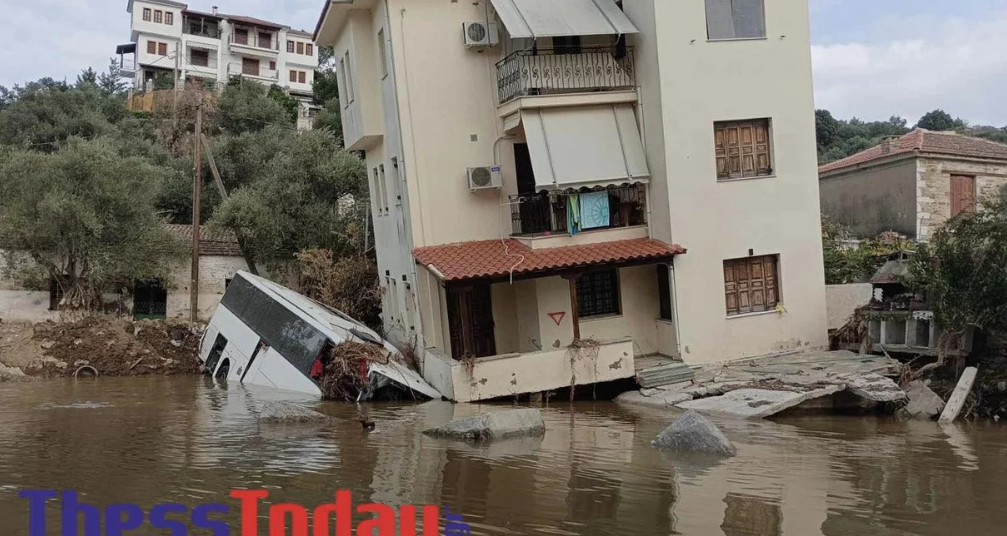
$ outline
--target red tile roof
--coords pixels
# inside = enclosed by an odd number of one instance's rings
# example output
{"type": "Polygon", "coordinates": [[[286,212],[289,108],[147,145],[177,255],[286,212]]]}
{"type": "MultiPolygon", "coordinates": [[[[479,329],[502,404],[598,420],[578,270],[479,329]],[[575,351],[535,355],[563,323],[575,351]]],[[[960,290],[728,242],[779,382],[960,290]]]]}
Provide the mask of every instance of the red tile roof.
{"type": "Polygon", "coordinates": [[[256,26],[275,29],[279,29],[288,28],[288,26],[278,23],[252,17],[226,14],[219,14],[220,17],[225,18],[230,21],[256,26]]]}
{"type": "MultiPolygon", "coordinates": [[[[238,257],[242,255],[236,236],[230,231],[214,231],[204,224],[200,229],[200,256],[229,256],[238,257]]],[[[188,243],[192,241],[192,226],[181,224],[164,224],[170,232],[188,243]]]]}
{"type": "Polygon", "coordinates": [[[413,255],[420,264],[433,268],[442,275],[445,281],[456,281],[476,279],[490,279],[510,276],[525,275],[615,263],[626,263],[652,260],[656,263],[686,253],[686,249],[678,245],[670,245],[654,239],[634,239],[564,247],[533,249],[514,239],[477,241],[418,248],[413,250],[413,255]]]}
{"type": "Polygon", "coordinates": [[[838,161],[823,165],[819,169],[820,174],[852,167],[895,156],[915,153],[990,159],[1007,161],[1007,145],[1002,144],[980,138],[971,137],[953,132],[937,132],[918,128],[904,136],[891,140],[889,152],[885,153],[882,148],[883,143],[838,161]]]}

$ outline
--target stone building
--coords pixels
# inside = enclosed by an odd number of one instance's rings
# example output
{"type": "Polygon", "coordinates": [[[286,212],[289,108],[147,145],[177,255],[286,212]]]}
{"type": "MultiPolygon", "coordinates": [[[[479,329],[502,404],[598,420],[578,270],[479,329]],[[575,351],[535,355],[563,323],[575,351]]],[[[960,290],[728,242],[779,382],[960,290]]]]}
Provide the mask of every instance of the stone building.
{"type": "Polygon", "coordinates": [[[885,139],[878,145],[846,158],[820,167],[819,176],[822,213],[827,217],[850,228],[855,236],[862,238],[875,236],[885,231],[895,231],[917,241],[927,241],[937,227],[959,212],[975,210],[983,197],[993,193],[1002,185],[1007,184],[1007,145],[950,132],[937,132],[919,128],[903,136],[885,139]]]}
{"type": "MultiPolygon", "coordinates": [[[[136,318],[189,318],[191,265],[189,257],[174,262],[170,267],[168,281],[136,282],[128,293],[108,293],[104,297],[106,311],[136,318]]],[[[248,270],[233,233],[218,233],[202,227],[200,244],[199,319],[210,320],[230,280],[238,270],[248,270]]],[[[39,288],[26,288],[21,282],[0,275],[0,321],[33,322],[59,319],[60,289],[52,282],[39,288]]],[[[188,225],[167,225],[168,229],[182,240],[191,241],[192,227],[188,225]]]]}

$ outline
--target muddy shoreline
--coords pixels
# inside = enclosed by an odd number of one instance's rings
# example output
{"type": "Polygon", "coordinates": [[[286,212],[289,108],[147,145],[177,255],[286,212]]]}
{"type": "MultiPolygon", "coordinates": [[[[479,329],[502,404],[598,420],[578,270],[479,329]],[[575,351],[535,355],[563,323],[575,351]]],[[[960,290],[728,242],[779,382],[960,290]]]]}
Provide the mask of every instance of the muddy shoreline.
{"type": "Polygon", "coordinates": [[[71,377],[84,374],[115,377],[132,376],[197,374],[202,371],[198,356],[198,347],[204,326],[177,319],[132,321],[112,316],[88,316],[72,322],[45,322],[33,324],[0,322],[0,380],[23,381],[38,378],[71,377]]]}

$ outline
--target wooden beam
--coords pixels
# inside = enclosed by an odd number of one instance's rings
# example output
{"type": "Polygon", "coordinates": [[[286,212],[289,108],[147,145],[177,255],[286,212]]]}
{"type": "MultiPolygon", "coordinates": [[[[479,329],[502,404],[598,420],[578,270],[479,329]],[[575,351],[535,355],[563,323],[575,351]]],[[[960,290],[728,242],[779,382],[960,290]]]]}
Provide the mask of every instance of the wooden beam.
{"type": "Polygon", "coordinates": [[[191,277],[190,288],[190,321],[194,322],[198,321],[199,270],[200,260],[199,254],[201,229],[201,194],[202,172],[202,146],[200,138],[202,131],[203,112],[202,93],[197,111],[195,130],[197,136],[195,142],[195,168],[193,188],[192,252],[191,277]]]}
{"type": "Polygon", "coordinates": [[[569,281],[571,310],[571,316],[573,327],[573,337],[574,341],[581,341],[581,334],[578,310],[577,287],[577,280],[581,277],[579,273],[565,275],[564,278],[569,281]]]}

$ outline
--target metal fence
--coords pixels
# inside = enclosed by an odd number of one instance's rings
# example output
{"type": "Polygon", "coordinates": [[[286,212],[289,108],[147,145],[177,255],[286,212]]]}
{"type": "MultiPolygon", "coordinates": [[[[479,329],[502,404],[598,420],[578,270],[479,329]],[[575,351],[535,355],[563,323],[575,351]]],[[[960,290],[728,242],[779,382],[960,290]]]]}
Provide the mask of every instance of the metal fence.
{"type": "MultiPolygon", "coordinates": [[[[542,236],[568,232],[567,213],[569,194],[544,192],[533,194],[520,194],[510,196],[512,236],[542,236]]],[[[610,224],[607,228],[619,228],[646,224],[646,187],[642,184],[608,187],[610,211],[610,224]]]]}
{"type": "Polygon", "coordinates": [[[629,89],[636,86],[634,52],[633,47],[603,47],[544,49],[535,49],[515,52],[497,63],[499,99],[502,103],[521,96],[583,91],[629,89]]]}

